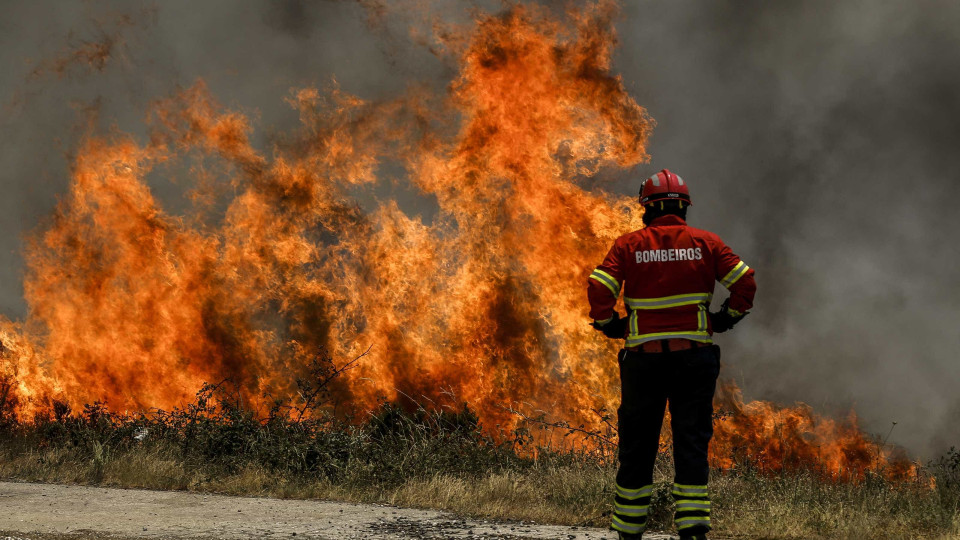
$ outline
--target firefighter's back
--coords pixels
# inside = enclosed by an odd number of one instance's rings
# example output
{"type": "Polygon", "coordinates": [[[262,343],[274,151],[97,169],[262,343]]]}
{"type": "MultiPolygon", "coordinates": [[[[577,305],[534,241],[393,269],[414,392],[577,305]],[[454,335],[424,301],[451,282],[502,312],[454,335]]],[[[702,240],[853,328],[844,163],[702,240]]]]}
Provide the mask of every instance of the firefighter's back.
{"type": "Polygon", "coordinates": [[[630,324],[626,346],[630,347],[655,339],[689,339],[706,343],[710,343],[708,310],[717,276],[718,245],[722,245],[717,236],[707,231],[690,227],[679,217],[668,215],[655,220],[648,227],[625,235],[618,240],[625,260],[622,268],[624,280],[623,292],[624,302],[630,312],[630,324]]]}

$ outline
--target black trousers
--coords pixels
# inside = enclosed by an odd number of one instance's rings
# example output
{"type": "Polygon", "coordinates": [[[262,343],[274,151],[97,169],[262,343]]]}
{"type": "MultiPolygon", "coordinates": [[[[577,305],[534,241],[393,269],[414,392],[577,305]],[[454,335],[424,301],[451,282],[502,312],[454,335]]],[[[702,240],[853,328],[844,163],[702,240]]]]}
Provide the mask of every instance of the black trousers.
{"type": "MultiPolygon", "coordinates": [[[[617,475],[618,496],[615,511],[617,517],[617,508],[631,508],[628,504],[643,503],[643,499],[621,497],[653,484],[653,467],[658,452],[660,435],[665,409],[668,403],[671,416],[675,470],[673,495],[677,502],[676,524],[682,534],[698,534],[709,530],[709,499],[706,492],[709,470],[707,458],[709,442],[713,434],[713,401],[719,369],[720,353],[719,347],[713,345],[665,353],[647,353],[622,350],[618,358],[621,378],[621,404],[618,411],[619,447],[619,469],[617,475]]],[[[622,524],[640,524],[639,516],[619,516],[622,524]]]]}

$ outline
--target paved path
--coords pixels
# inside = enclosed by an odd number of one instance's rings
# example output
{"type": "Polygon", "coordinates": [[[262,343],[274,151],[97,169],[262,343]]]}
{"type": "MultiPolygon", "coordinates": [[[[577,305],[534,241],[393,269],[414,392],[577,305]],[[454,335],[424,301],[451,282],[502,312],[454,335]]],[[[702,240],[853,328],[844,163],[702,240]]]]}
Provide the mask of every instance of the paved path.
{"type": "MultiPolygon", "coordinates": [[[[478,520],[465,520],[444,512],[348,503],[220,496],[196,493],[0,482],[0,540],[35,540],[112,538],[131,539],[151,538],[155,539],[208,538],[227,539],[296,538],[340,540],[357,539],[440,539],[445,538],[496,539],[545,539],[596,540],[617,538],[611,531],[595,528],[540,525],[528,523],[501,523],[478,520]]],[[[662,534],[661,540],[671,538],[662,534]]]]}

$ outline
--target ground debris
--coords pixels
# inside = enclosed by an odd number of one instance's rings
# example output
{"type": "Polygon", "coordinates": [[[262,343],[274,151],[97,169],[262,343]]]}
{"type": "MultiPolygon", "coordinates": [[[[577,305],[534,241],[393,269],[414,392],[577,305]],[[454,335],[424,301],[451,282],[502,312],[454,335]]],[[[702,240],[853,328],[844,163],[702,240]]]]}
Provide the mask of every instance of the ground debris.
{"type": "Polygon", "coordinates": [[[192,540],[286,538],[329,540],[377,539],[392,540],[421,539],[464,539],[491,540],[538,539],[601,540],[615,538],[610,531],[594,528],[539,525],[528,522],[500,522],[462,518],[454,514],[437,511],[313,500],[293,500],[215,495],[198,493],[41,484],[0,482],[0,536],[0,540],[188,539],[192,540]]]}

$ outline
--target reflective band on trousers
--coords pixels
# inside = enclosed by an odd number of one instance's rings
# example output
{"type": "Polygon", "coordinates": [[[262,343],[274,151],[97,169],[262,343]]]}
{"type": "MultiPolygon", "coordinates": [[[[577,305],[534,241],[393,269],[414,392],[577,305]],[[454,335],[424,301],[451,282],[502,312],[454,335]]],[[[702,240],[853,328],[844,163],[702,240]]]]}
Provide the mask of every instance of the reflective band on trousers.
{"type": "Polygon", "coordinates": [[[674,519],[677,529],[681,531],[696,527],[703,527],[709,530],[710,524],[711,503],[708,496],[708,485],[691,485],[674,483],[672,493],[676,503],[676,510],[674,519]]]}
{"type": "Polygon", "coordinates": [[[749,267],[741,260],[727,275],[720,280],[721,284],[728,289],[748,271],[749,267]]]}
{"type": "Polygon", "coordinates": [[[642,523],[628,523],[616,516],[613,516],[613,528],[621,532],[636,534],[642,533],[647,527],[646,522],[642,523]]]}
{"type": "Polygon", "coordinates": [[[710,518],[703,516],[693,516],[689,517],[679,518],[675,520],[678,530],[682,530],[688,528],[696,526],[710,526],[710,518]]]}
{"type": "Polygon", "coordinates": [[[635,310],[640,310],[663,309],[687,305],[700,304],[709,304],[712,299],[712,293],[692,293],[665,297],[655,298],[632,298],[624,297],[624,301],[628,308],[635,310]]]}
{"type": "Polygon", "coordinates": [[[618,503],[615,503],[614,512],[619,515],[635,517],[646,516],[648,513],[649,505],[635,506],[622,505],[618,503]]]}
{"type": "Polygon", "coordinates": [[[622,532],[636,534],[642,533],[646,527],[646,523],[640,524],[636,524],[628,523],[620,519],[618,516],[614,515],[612,521],[612,528],[613,528],[622,532]]]}
{"type": "Polygon", "coordinates": [[[700,499],[684,499],[676,501],[676,511],[699,510],[709,513],[711,508],[711,501],[700,499]]]}
{"type": "Polygon", "coordinates": [[[674,484],[672,493],[675,495],[682,495],[698,497],[705,497],[708,493],[708,486],[704,485],[690,485],[674,484]]]}
{"type": "Polygon", "coordinates": [[[653,485],[648,485],[635,489],[628,489],[616,484],[616,494],[626,499],[635,499],[652,495],[653,485]]]}
{"type": "Polygon", "coordinates": [[[607,273],[597,267],[589,277],[590,278],[600,282],[608,288],[612,292],[615,297],[619,296],[620,286],[618,281],[607,273]]]}

